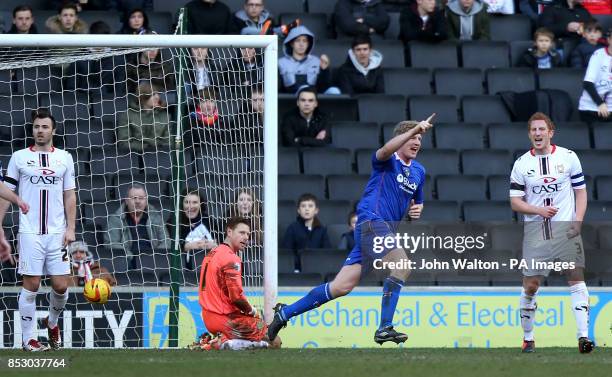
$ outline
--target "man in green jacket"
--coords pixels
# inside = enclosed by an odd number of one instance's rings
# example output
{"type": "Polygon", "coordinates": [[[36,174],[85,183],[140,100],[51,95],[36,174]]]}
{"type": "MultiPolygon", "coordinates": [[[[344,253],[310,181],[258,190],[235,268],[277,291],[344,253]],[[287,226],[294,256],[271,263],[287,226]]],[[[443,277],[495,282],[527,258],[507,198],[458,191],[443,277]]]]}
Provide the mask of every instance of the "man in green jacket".
{"type": "Polygon", "coordinates": [[[446,13],[449,39],[454,40],[490,40],[490,20],[487,11],[487,4],[480,0],[452,0],[447,5],[446,13]]]}

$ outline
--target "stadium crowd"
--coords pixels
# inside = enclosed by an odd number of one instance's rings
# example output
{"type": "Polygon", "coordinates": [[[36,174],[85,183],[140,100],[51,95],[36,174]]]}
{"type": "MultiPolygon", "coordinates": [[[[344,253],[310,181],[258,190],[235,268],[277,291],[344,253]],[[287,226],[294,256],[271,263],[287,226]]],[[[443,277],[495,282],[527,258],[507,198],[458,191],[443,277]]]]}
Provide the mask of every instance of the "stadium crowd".
{"type": "MultiPolygon", "coordinates": [[[[279,166],[280,284],[306,285],[334,278],[330,274],[354,242],[354,206],[367,180],[372,152],[388,137],[393,124],[405,118],[422,119],[434,111],[437,115],[433,136],[424,137],[420,158],[428,168],[429,182],[421,228],[432,232],[437,221],[495,222],[493,248],[513,256],[521,247],[511,240],[517,233],[516,218],[509,207],[507,182],[512,160],[525,151],[524,122],[534,111],[546,111],[559,125],[559,143],[582,152],[593,221],[610,220],[604,213],[612,198],[609,164],[612,159],[611,97],[595,73],[604,64],[601,55],[612,54],[612,0],[557,0],[548,2],[531,0],[334,0],[230,0],[157,1],[147,0],[24,1],[12,9],[3,9],[3,32],[17,34],[57,33],[136,34],[174,33],[178,8],[187,9],[187,34],[276,34],[280,36],[279,69],[279,166]]],[[[136,274],[122,272],[140,269],[141,283],[157,283],[157,275],[150,280],[141,272],[169,265],[156,250],[168,250],[178,230],[185,268],[193,273],[188,282],[192,284],[202,255],[220,242],[214,219],[239,215],[252,219],[252,246],[263,244],[259,193],[247,187],[223,193],[231,204],[230,208],[207,208],[207,197],[191,186],[182,194],[179,230],[167,222],[173,218],[163,211],[172,190],[129,182],[129,188],[118,189],[114,198],[123,202],[106,212],[107,222],[101,223],[93,204],[85,209],[97,230],[80,229],[89,236],[79,250],[89,254],[88,243],[104,266],[116,272],[119,283],[136,283],[136,274]],[[114,257],[127,255],[124,268],[114,257]],[[159,199],[155,205],[149,202],[150,196],[159,199]]],[[[60,68],[63,72],[76,71],[75,90],[97,87],[99,92],[130,98],[110,129],[119,149],[135,153],[146,174],[146,151],[170,150],[172,122],[168,108],[176,105],[177,84],[172,59],[164,50],[152,49],[117,60],[116,56],[60,68]]],[[[184,89],[193,99],[188,112],[187,146],[196,151],[205,139],[222,143],[241,137],[245,144],[260,142],[263,113],[263,67],[261,51],[240,48],[228,57],[211,49],[191,49],[184,89]],[[240,115],[225,107],[233,96],[247,99],[240,115]]],[[[589,250],[612,249],[609,226],[593,227],[589,250]]],[[[455,276],[442,283],[504,284],[507,277],[455,276]]],[[[438,283],[436,276],[424,274],[414,282],[438,283]]],[[[612,276],[599,277],[595,285],[612,283],[612,276]]],[[[104,120],[105,114],[94,108],[92,113],[104,120]]],[[[114,280],[102,266],[99,273],[114,280]]],[[[95,175],[92,149],[90,172],[95,175]]],[[[2,280],[15,280],[4,271],[2,280]]]]}

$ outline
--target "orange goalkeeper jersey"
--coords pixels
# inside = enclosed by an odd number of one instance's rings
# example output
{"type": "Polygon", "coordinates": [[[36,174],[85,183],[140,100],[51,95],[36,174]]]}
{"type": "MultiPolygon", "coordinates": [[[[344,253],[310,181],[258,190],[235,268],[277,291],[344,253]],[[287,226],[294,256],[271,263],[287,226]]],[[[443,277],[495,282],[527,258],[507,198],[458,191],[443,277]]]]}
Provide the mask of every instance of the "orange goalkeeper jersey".
{"type": "Polygon", "coordinates": [[[223,315],[241,312],[246,313],[250,313],[252,308],[244,294],[241,277],[241,258],[226,244],[221,244],[210,252],[204,259],[201,268],[199,286],[199,303],[204,310],[223,315]]]}

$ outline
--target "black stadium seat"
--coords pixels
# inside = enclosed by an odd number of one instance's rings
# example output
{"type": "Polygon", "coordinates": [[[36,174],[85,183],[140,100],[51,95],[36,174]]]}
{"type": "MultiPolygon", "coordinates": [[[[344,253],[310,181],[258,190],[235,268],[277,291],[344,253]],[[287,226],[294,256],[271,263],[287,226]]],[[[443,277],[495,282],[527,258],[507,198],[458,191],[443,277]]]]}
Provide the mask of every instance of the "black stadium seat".
{"type": "Polygon", "coordinates": [[[464,96],[461,101],[462,105],[463,119],[466,122],[490,123],[497,122],[508,122],[511,120],[508,112],[500,97],[496,96],[464,96]]]}
{"type": "Polygon", "coordinates": [[[348,53],[349,48],[350,50],[350,44],[345,40],[334,40],[329,39],[325,40],[317,40],[311,53],[320,56],[324,54],[328,56],[330,60],[330,68],[338,68],[347,61],[348,53]]]}
{"type": "Polygon", "coordinates": [[[416,68],[454,68],[458,67],[458,63],[457,44],[454,42],[444,42],[437,44],[432,44],[417,42],[410,42],[408,45],[410,61],[410,66],[416,68]]]}
{"type": "Polygon", "coordinates": [[[365,148],[379,148],[379,128],[377,123],[373,122],[335,122],[331,124],[332,144],[338,148],[345,148],[353,150],[365,148]]]}
{"type": "Polygon", "coordinates": [[[495,68],[486,70],[488,94],[496,94],[503,91],[522,92],[535,90],[535,76],[532,68],[495,68]]]}
{"type": "Polygon", "coordinates": [[[428,202],[423,210],[422,214],[419,221],[432,222],[455,222],[460,220],[460,213],[458,203],[454,201],[444,201],[438,200],[428,202]]]}
{"type": "Polygon", "coordinates": [[[279,200],[290,200],[295,201],[298,197],[304,193],[311,193],[319,198],[325,198],[325,182],[323,176],[319,175],[279,175],[278,192],[279,200]]]}
{"type": "Polygon", "coordinates": [[[461,48],[462,66],[466,68],[478,68],[482,69],[495,68],[504,68],[509,67],[509,48],[507,42],[481,41],[471,41],[462,43],[461,48]]]}
{"type": "Polygon", "coordinates": [[[357,201],[361,198],[369,178],[369,175],[330,175],[327,179],[329,199],[335,199],[357,201]]]}
{"type": "Polygon", "coordinates": [[[425,95],[423,96],[413,96],[408,99],[410,119],[419,121],[427,119],[431,114],[435,113],[436,115],[433,121],[438,123],[441,122],[458,122],[457,105],[457,101],[455,96],[447,95],[425,95]]]}
{"type": "Polygon", "coordinates": [[[359,109],[359,119],[363,122],[376,122],[380,123],[387,122],[397,122],[406,119],[406,100],[404,96],[400,95],[366,94],[357,96],[359,109]]]}
{"type": "Polygon", "coordinates": [[[581,162],[584,175],[596,176],[601,175],[609,175],[611,170],[610,167],[610,163],[612,160],[612,150],[575,150],[581,162]]]}
{"type": "Polygon", "coordinates": [[[431,94],[431,72],[426,68],[384,68],[385,94],[395,94],[407,96],[414,95],[422,95],[431,94]]]}
{"type": "Polygon", "coordinates": [[[535,44],[530,40],[518,40],[510,42],[510,52],[511,66],[516,67],[524,53],[531,47],[535,44]]]}
{"type": "Polygon", "coordinates": [[[589,129],[587,124],[580,122],[564,122],[566,123],[557,122],[554,136],[553,143],[572,150],[581,149],[590,149],[591,147],[589,129]]]}
{"type": "Polygon", "coordinates": [[[486,176],[506,172],[510,174],[513,162],[509,153],[507,150],[498,150],[490,149],[488,150],[464,150],[461,154],[462,168],[463,174],[480,174],[486,176]]]}
{"type": "Polygon", "coordinates": [[[509,42],[516,41],[527,40],[532,38],[531,28],[531,20],[526,15],[520,14],[504,15],[495,15],[490,17],[490,28],[491,40],[496,41],[505,41],[509,42]]]}
{"type": "MultiPolygon", "coordinates": [[[[321,221],[324,225],[331,224],[346,223],[347,217],[349,213],[353,210],[353,205],[349,198],[343,198],[340,200],[319,200],[319,217],[321,221]]],[[[336,245],[331,244],[335,247],[336,245]]]]}
{"type": "Polygon", "coordinates": [[[278,174],[300,174],[300,163],[298,150],[293,148],[279,148],[278,157],[278,174]]]}
{"type": "Polygon", "coordinates": [[[361,149],[356,151],[357,173],[364,175],[369,175],[372,170],[372,161],[373,155],[376,151],[376,149],[361,149]]]}
{"type": "Polygon", "coordinates": [[[425,168],[429,174],[459,174],[459,156],[456,150],[432,149],[426,149],[419,152],[417,159],[425,168]]]}
{"type": "Polygon", "coordinates": [[[305,174],[321,174],[325,175],[334,174],[350,174],[352,171],[352,160],[350,150],[338,148],[311,148],[303,151],[303,166],[305,174]]]}
{"type": "Polygon", "coordinates": [[[436,147],[446,149],[455,149],[459,150],[464,149],[480,149],[484,148],[484,137],[482,124],[477,123],[441,123],[434,125],[435,133],[436,147]]]}
{"type": "MultiPolygon", "coordinates": [[[[597,177],[596,182],[596,186],[597,196],[598,200],[603,200],[612,201],[612,174],[607,176],[601,176],[597,177]]],[[[611,218],[612,220],[612,215],[611,218]]]]}
{"type": "Polygon", "coordinates": [[[347,256],[347,252],[344,250],[330,249],[308,249],[300,251],[300,255],[302,262],[302,273],[321,273],[324,275],[337,272],[342,266],[347,256]]]}
{"type": "Polygon", "coordinates": [[[493,123],[488,126],[488,136],[490,148],[499,149],[507,149],[511,150],[522,149],[526,150],[530,148],[531,144],[528,138],[526,124],[522,122],[517,122],[515,123],[493,123]]]}
{"type": "Polygon", "coordinates": [[[506,175],[490,175],[488,178],[488,188],[489,196],[490,200],[500,201],[501,200],[509,200],[510,174],[506,175]]]}
{"type": "Polygon", "coordinates": [[[612,128],[609,123],[595,123],[592,125],[593,131],[593,135],[594,145],[596,149],[605,149],[612,150],[612,128]]]}
{"type": "Polygon", "coordinates": [[[286,287],[310,287],[320,285],[323,281],[323,276],[318,273],[278,273],[278,282],[279,286],[286,287]]]}
{"type": "Polygon", "coordinates": [[[436,191],[439,200],[452,200],[456,201],[469,200],[486,200],[486,181],[483,175],[438,175],[436,178],[436,191]]]}
{"type": "Polygon", "coordinates": [[[596,221],[610,221],[610,214],[612,211],[612,201],[592,201],[588,203],[587,210],[585,217],[585,221],[595,222],[596,221]]]}
{"type": "Polygon", "coordinates": [[[556,69],[540,70],[538,73],[540,89],[557,89],[565,91],[569,95],[573,102],[574,108],[577,108],[579,98],[582,93],[582,84],[584,76],[584,72],[582,69],[564,68],[554,68],[556,69]]]}
{"type": "Polygon", "coordinates": [[[434,71],[435,92],[439,95],[454,95],[459,93],[463,95],[479,95],[484,94],[484,88],[482,84],[482,73],[480,69],[476,68],[439,68],[434,71]]]}
{"type": "MultiPolygon", "coordinates": [[[[373,43],[373,49],[379,51],[384,57],[382,65],[387,68],[401,68],[405,67],[404,54],[403,56],[404,48],[401,42],[396,40],[375,40],[373,43]]],[[[346,44],[350,47],[350,43],[346,44]]]]}
{"type": "Polygon", "coordinates": [[[503,201],[467,201],[463,203],[463,208],[464,218],[466,222],[509,222],[513,220],[513,213],[508,200],[503,201]]]}
{"type": "MultiPolygon", "coordinates": [[[[319,109],[329,115],[331,120],[338,121],[357,121],[359,114],[357,99],[342,95],[318,95],[319,109]]],[[[291,100],[293,106],[295,106],[295,99],[293,96],[291,100]]]]}

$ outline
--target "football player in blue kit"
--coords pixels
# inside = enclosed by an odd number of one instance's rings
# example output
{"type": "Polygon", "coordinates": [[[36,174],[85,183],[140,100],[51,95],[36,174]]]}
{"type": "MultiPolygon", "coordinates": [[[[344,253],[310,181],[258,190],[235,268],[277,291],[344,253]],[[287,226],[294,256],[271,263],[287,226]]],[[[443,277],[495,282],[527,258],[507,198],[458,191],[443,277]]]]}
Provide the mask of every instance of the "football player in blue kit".
{"type": "MultiPolygon", "coordinates": [[[[394,247],[382,250],[375,250],[374,243],[379,244],[386,236],[393,237],[398,223],[403,219],[407,211],[410,219],[418,219],[423,209],[423,188],[425,181],[425,168],[415,159],[420,149],[422,135],[432,127],[433,114],[422,122],[410,121],[403,121],[397,124],[394,130],[394,136],[372,156],[372,172],[361,199],[357,207],[357,225],[355,231],[355,246],[351,251],[343,266],[333,281],[315,287],[306,295],[292,305],[276,304],[274,317],[268,328],[269,339],[274,339],[280,330],[285,327],[289,319],[324,304],[329,301],[346,295],[351,292],[365,274],[371,270],[374,258],[380,258],[386,262],[401,262],[407,259],[405,251],[401,248],[394,247]]],[[[381,321],[373,340],[381,345],[389,340],[398,344],[407,341],[407,335],[396,331],[393,327],[393,316],[398,302],[400,290],[409,274],[409,269],[392,269],[389,275],[384,281],[381,309],[381,321]]]]}

